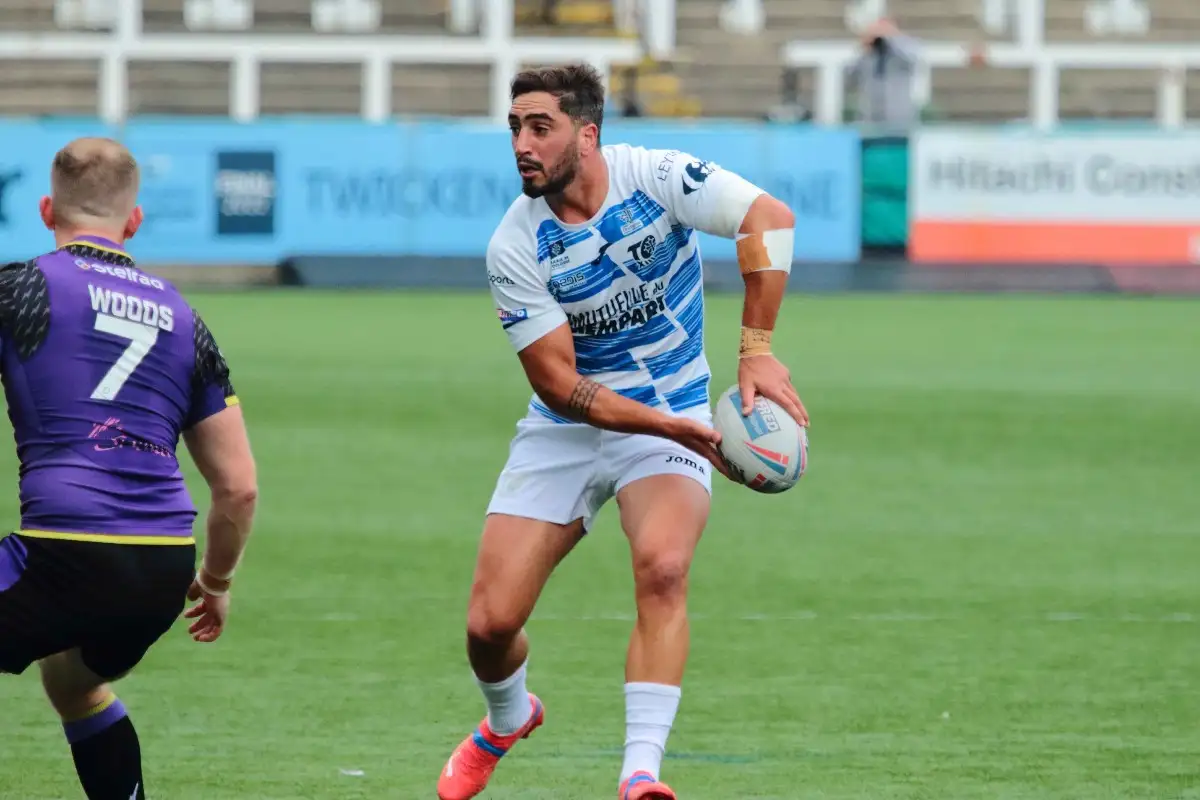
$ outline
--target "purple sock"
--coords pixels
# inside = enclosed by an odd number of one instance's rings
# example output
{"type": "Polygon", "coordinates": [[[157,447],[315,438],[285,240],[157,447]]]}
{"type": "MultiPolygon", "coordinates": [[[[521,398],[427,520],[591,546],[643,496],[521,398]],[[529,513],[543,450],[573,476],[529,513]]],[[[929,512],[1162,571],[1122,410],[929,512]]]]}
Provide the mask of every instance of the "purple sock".
{"type": "Polygon", "coordinates": [[[103,732],[121,720],[127,717],[127,712],[121,701],[114,696],[110,700],[94,709],[89,715],[80,719],[66,722],[63,726],[68,743],[73,745],[103,732]]]}

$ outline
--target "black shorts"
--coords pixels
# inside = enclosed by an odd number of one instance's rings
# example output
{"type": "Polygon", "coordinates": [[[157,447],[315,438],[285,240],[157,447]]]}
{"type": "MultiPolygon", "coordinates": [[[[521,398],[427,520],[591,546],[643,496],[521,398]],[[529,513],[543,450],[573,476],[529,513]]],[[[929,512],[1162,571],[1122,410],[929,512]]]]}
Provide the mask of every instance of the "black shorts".
{"type": "Polygon", "coordinates": [[[79,647],[85,665],[105,680],[115,679],[134,667],[179,617],[186,602],[186,593],[195,574],[195,546],[127,545],[36,538],[13,534],[0,540],[0,673],[20,674],[34,662],[59,652],[79,647]]]}

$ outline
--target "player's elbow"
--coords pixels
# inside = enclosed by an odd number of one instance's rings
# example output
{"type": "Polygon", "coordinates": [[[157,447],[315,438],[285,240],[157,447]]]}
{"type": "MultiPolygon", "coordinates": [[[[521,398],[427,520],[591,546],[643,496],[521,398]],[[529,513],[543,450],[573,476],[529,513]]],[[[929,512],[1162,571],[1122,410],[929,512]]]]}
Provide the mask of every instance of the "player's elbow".
{"type": "Polygon", "coordinates": [[[213,507],[219,509],[223,515],[233,518],[239,518],[253,515],[256,509],[259,495],[258,487],[256,481],[242,481],[212,488],[212,499],[213,507]]]}
{"type": "Polygon", "coordinates": [[[239,459],[237,464],[225,464],[210,483],[210,489],[213,505],[228,515],[238,517],[253,513],[257,505],[259,492],[255,466],[252,459],[239,459]]]}
{"type": "Polygon", "coordinates": [[[553,372],[536,381],[531,382],[535,392],[550,409],[559,413],[565,413],[569,410],[572,396],[580,379],[580,375],[572,368],[563,368],[553,372]]]}
{"type": "Polygon", "coordinates": [[[755,201],[747,214],[742,226],[741,233],[761,233],[766,231],[788,229],[795,228],[795,216],[792,210],[783,202],[767,194],[762,194],[755,201]]]}

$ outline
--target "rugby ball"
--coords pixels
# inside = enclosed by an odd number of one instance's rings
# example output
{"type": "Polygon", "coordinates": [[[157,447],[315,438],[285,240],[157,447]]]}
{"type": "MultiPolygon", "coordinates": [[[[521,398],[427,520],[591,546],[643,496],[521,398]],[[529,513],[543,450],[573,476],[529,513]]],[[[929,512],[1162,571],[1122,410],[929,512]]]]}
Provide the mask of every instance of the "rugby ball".
{"type": "Polygon", "coordinates": [[[760,395],[755,398],[753,409],[748,416],[743,416],[741,392],[736,384],[722,394],[716,405],[713,417],[714,429],[720,433],[722,440],[718,448],[735,480],[758,492],[772,494],[783,492],[795,486],[807,469],[808,433],[779,405],[760,395]]]}

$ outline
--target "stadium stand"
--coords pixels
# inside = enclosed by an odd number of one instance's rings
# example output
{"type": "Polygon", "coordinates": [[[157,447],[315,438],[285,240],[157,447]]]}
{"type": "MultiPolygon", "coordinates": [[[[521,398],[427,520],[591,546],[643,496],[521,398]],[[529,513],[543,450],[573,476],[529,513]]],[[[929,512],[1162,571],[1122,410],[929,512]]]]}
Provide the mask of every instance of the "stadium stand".
{"type": "MultiPolygon", "coordinates": [[[[721,24],[723,0],[675,0],[675,46],[672,54],[614,65],[612,88],[615,96],[636,98],[636,112],[644,115],[760,118],[779,101],[788,69],[802,102],[813,105],[822,79],[814,62],[788,64],[784,46],[793,41],[838,44],[845,49],[855,41],[854,8],[862,8],[862,0],[763,0],[764,26],[750,34],[727,31],[721,24]]],[[[1015,46],[1021,21],[983,13],[990,5],[982,0],[908,0],[893,4],[900,27],[929,46],[976,48],[984,57],[981,63],[936,64],[928,73],[928,115],[941,119],[997,122],[1030,118],[1032,70],[1025,64],[989,64],[990,53],[1015,46]]],[[[1051,44],[1113,46],[1135,43],[1168,46],[1200,42],[1200,4],[1194,0],[1045,0],[1044,41],[1051,44]]],[[[1057,71],[1057,119],[1153,119],[1160,113],[1164,92],[1163,70],[1171,61],[1133,65],[1126,60],[1087,68],[1067,64],[1057,71]]],[[[0,112],[8,115],[93,114],[100,100],[101,60],[85,58],[23,58],[0,56],[0,112]]],[[[127,74],[128,114],[225,115],[230,112],[230,82],[236,80],[236,66],[218,61],[131,60],[127,74]]],[[[364,108],[364,70],[360,64],[296,63],[271,59],[260,64],[256,112],[264,114],[357,114],[364,108]]],[[[487,115],[495,97],[490,64],[391,64],[390,111],[396,114],[487,115]]],[[[265,48],[276,37],[290,35],[320,36],[311,0],[253,0],[251,16],[220,27],[188,17],[185,0],[143,0],[142,23],[145,33],[192,33],[197,36],[261,36],[265,48]]],[[[610,0],[518,0],[514,4],[516,36],[628,39],[638,33],[620,29],[610,0]]],[[[101,0],[8,0],[0,5],[0,32],[48,33],[68,28],[111,29],[101,0]]],[[[378,18],[363,18],[339,33],[449,35],[447,0],[378,0],[378,18]]],[[[1182,92],[1193,115],[1200,111],[1200,80],[1193,74],[1182,92]]],[[[1177,83],[1200,68],[1200,62],[1190,59],[1171,68],[1177,83]]],[[[838,102],[839,111],[853,104],[838,102]]]]}

